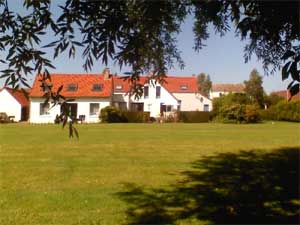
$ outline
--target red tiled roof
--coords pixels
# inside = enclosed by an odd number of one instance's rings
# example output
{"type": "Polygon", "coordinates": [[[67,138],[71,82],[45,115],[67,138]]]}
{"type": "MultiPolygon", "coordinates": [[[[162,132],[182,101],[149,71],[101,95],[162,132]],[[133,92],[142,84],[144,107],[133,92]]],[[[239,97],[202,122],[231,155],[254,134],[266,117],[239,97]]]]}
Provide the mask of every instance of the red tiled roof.
{"type": "MultiPolygon", "coordinates": [[[[164,79],[165,83],[160,84],[165,88],[171,93],[193,93],[198,92],[198,87],[196,77],[181,77],[169,76],[165,78],[164,79]]],[[[130,83],[126,80],[125,80],[121,77],[116,77],[115,75],[114,80],[114,91],[117,92],[128,92],[130,89],[130,83]],[[122,89],[118,89],[118,85],[120,87],[121,85],[122,89]]],[[[146,84],[144,83],[148,82],[148,77],[142,76],[141,75],[139,83],[142,84],[146,84]]]]}
{"type": "MultiPolygon", "coordinates": [[[[288,90],[283,90],[279,91],[273,92],[270,94],[274,94],[282,97],[286,99],[289,99],[290,98],[290,94],[288,90]]],[[[292,96],[291,100],[300,100],[300,93],[299,91],[296,95],[292,96]]]]}
{"type": "Polygon", "coordinates": [[[21,90],[20,89],[16,89],[5,87],[0,91],[1,91],[5,89],[22,105],[20,106],[29,106],[29,102],[28,98],[27,98],[25,93],[21,90]]]}
{"type": "MultiPolygon", "coordinates": [[[[64,89],[59,93],[65,97],[110,97],[111,95],[112,87],[111,82],[111,78],[105,80],[103,74],[51,74],[52,91],[56,91],[62,84],[64,89]],[[102,91],[92,91],[93,85],[98,84],[104,85],[102,91]],[[67,91],[68,84],[77,84],[77,91],[67,91]]],[[[41,82],[38,80],[42,77],[38,75],[35,80],[29,97],[43,97],[44,93],[41,88],[41,82]]]]}
{"type": "MultiPolygon", "coordinates": [[[[124,80],[124,77],[116,76],[113,77],[114,87],[114,92],[127,92],[125,93],[129,92],[131,84],[129,81],[130,80],[124,80]]],[[[145,77],[141,76],[138,83],[140,84],[144,84],[148,81],[147,77],[145,77]]]]}
{"type": "Polygon", "coordinates": [[[212,92],[233,92],[240,93],[244,92],[244,88],[245,88],[243,84],[212,84],[212,92]]]}

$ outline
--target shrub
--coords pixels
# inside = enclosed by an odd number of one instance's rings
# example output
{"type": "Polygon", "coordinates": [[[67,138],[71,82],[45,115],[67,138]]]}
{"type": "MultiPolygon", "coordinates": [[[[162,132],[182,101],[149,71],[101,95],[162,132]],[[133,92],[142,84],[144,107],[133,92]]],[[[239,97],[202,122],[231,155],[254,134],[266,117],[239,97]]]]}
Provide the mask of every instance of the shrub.
{"type": "Polygon", "coordinates": [[[262,119],[267,120],[274,120],[285,121],[300,122],[300,101],[298,100],[293,100],[289,102],[285,100],[279,101],[276,105],[272,106],[266,110],[261,110],[260,113],[262,119]]]}
{"type": "Polygon", "coordinates": [[[232,93],[225,96],[220,97],[213,100],[213,111],[212,115],[216,121],[227,123],[256,123],[260,121],[259,106],[251,104],[251,100],[246,94],[240,93],[232,93]]]}
{"type": "Polygon", "coordinates": [[[111,106],[104,107],[106,108],[101,109],[101,113],[99,117],[101,121],[101,122],[106,123],[114,123],[127,122],[127,119],[125,118],[120,110],[116,108],[111,106]]]}
{"type": "Polygon", "coordinates": [[[236,104],[233,104],[229,105],[225,105],[221,107],[217,116],[217,120],[221,122],[228,123],[241,123],[246,122],[245,115],[245,105],[236,104]]]}
{"type": "Polygon", "coordinates": [[[180,111],[182,112],[178,112],[178,120],[182,122],[189,123],[194,123],[209,122],[211,115],[211,113],[210,112],[194,111],[180,111]]]}
{"type": "Polygon", "coordinates": [[[258,105],[246,105],[245,110],[245,121],[248,123],[256,123],[260,121],[261,120],[259,111],[260,109],[258,105]]]}
{"type": "Polygon", "coordinates": [[[124,119],[125,117],[126,122],[133,123],[142,123],[149,122],[150,120],[150,112],[134,112],[128,111],[125,111],[121,112],[121,113],[123,117],[124,119]]]}
{"type": "Polygon", "coordinates": [[[6,113],[4,112],[0,112],[0,123],[9,123],[10,121],[10,120],[6,113]]]}

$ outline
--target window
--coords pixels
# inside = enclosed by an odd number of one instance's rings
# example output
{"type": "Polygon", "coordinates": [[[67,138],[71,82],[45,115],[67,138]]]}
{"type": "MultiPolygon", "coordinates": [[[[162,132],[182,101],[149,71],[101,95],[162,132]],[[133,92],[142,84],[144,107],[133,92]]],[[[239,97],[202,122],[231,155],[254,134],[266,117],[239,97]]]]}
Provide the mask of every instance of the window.
{"type": "Polygon", "coordinates": [[[149,88],[150,87],[146,86],[144,88],[144,98],[148,98],[149,96],[149,88]]]}
{"type": "Polygon", "coordinates": [[[95,92],[101,92],[103,89],[103,84],[93,84],[92,91],[95,92]]]}
{"type": "Polygon", "coordinates": [[[97,116],[99,112],[100,104],[98,103],[90,103],[90,115],[93,116],[97,116]]]}
{"type": "Polygon", "coordinates": [[[188,88],[188,86],[186,85],[181,85],[180,88],[182,90],[187,90],[188,88]]]}
{"type": "Polygon", "coordinates": [[[116,90],[122,90],[123,86],[122,88],[122,85],[116,85],[116,90]]]}
{"type": "Polygon", "coordinates": [[[49,113],[50,105],[49,103],[45,104],[44,103],[40,103],[40,115],[47,115],[51,114],[49,113]]]}
{"type": "Polygon", "coordinates": [[[161,96],[161,88],[162,87],[158,86],[156,88],[156,98],[160,98],[161,96]]]}
{"type": "Polygon", "coordinates": [[[51,90],[52,84],[48,84],[44,83],[40,86],[42,88],[40,90],[44,92],[47,92],[51,90]]]}
{"type": "Polygon", "coordinates": [[[208,104],[204,104],[204,106],[203,110],[206,112],[210,111],[209,110],[209,105],[208,104]]]}
{"type": "Polygon", "coordinates": [[[167,105],[166,108],[166,112],[171,112],[173,108],[173,106],[171,105],[167,105]]]}
{"type": "Polygon", "coordinates": [[[76,85],[78,84],[68,84],[67,87],[67,91],[69,92],[73,92],[77,91],[78,86],[76,85]]]}

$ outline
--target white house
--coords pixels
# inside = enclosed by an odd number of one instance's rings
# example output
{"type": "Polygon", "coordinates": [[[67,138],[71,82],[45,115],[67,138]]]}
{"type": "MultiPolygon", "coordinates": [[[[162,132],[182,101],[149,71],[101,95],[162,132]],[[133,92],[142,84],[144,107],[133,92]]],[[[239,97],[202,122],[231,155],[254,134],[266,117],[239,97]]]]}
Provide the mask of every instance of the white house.
{"type": "MultiPolygon", "coordinates": [[[[52,90],[55,91],[61,86],[63,86],[62,91],[59,93],[68,99],[74,99],[70,104],[71,117],[76,118],[81,118],[86,122],[99,122],[99,114],[101,109],[111,104],[112,88],[112,84],[111,77],[109,77],[109,70],[107,74],[90,74],[86,75],[82,74],[51,74],[51,80],[52,90]]],[[[60,115],[61,110],[60,105],[44,104],[45,98],[43,98],[44,93],[39,81],[40,77],[38,75],[34,82],[30,95],[30,123],[53,123],[57,115],[60,115]]]]}
{"type": "Polygon", "coordinates": [[[17,122],[20,121],[25,121],[28,119],[29,101],[25,94],[22,90],[16,90],[11,88],[5,87],[0,90],[0,112],[5,112],[12,119],[17,122]]]}
{"type": "Polygon", "coordinates": [[[151,80],[147,77],[141,77],[139,82],[143,87],[143,94],[140,98],[136,99],[135,96],[129,96],[130,84],[121,77],[115,77],[113,78],[114,86],[113,105],[114,105],[122,109],[128,109],[134,111],[139,111],[150,112],[150,117],[158,117],[163,114],[167,114],[176,111],[210,111],[212,108],[211,100],[203,96],[198,92],[197,81],[195,77],[178,77],[168,76],[163,84],[155,83],[155,81],[151,80]]]}
{"type": "Polygon", "coordinates": [[[221,97],[221,96],[226,95],[230,93],[244,93],[244,88],[245,88],[243,84],[212,84],[212,87],[210,93],[210,99],[221,97]]]}
{"type": "MultiPolygon", "coordinates": [[[[65,97],[73,99],[70,105],[71,118],[84,118],[84,122],[98,122],[99,118],[100,110],[106,106],[113,105],[123,110],[150,112],[150,117],[159,117],[162,115],[167,115],[172,112],[181,111],[210,111],[212,108],[211,100],[203,96],[198,92],[197,81],[195,77],[174,77],[168,76],[163,84],[156,83],[145,76],[140,77],[139,83],[143,89],[143,95],[138,99],[130,95],[130,83],[119,76],[114,76],[109,74],[109,69],[105,69],[103,74],[92,74],[88,75],[80,74],[51,74],[51,81],[48,85],[52,85],[52,91],[57,91],[59,87],[64,85],[60,94],[65,97]]],[[[43,88],[41,88],[40,77],[36,76],[30,95],[30,122],[35,123],[53,123],[55,119],[61,112],[60,105],[44,104],[45,98],[43,97],[44,93],[43,88]]]]}

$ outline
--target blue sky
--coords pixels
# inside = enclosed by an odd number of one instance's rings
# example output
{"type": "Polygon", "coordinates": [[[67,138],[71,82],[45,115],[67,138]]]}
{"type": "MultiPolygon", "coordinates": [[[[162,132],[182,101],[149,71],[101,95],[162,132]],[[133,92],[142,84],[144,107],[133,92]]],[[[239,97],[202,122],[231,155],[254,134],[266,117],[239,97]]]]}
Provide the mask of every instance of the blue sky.
{"type": "MultiPolygon", "coordinates": [[[[285,89],[288,83],[289,82],[282,82],[280,71],[278,71],[272,75],[265,76],[261,64],[254,55],[249,63],[244,63],[243,50],[247,42],[245,41],[242,42],[239,37],[236,37],[233,29],[224,36],[222,38],[214,33],[213,29],[210,28],[210,37],[206,42],[207,46],[198,52],[193,51],[194,39],[192,30],[193,22],[191,17],[189,17],[182,26],[182,31],[178,36],[178,44],[181,55],[185,63],[185,67],[182,71],[176,64],[174,68],[169,69],[169,75],[176,76],[189,76],[203,72],[209,74],[214,84],[215,83],[240,83],[249,78],[249,75],[252,69],[256,68],[263,77],[263,85],[265,90],[269,93],[272,91],[285,89]]],[[[51,72],[64,73],[85,73],[83,66],[83,60],[79,50],[75,59],[69,59],[66,53],[61,55],[53,62],[56,69],[51,72]]],[[[119,66],[109,63],[108,67],[110,68],[112,73],[122,74],[130,69],[124,68],[120,71],[119,66]]],[[[92,71],[89,73],[101,73],[106,66],[99,62],[95,62],[92,71]]],[[[51,60],[53,55],[53,50],[48,50],[47,54],[51,60]]],[[[34,75],[28,78],[30,83],[34,80],[34,75]]],[[[0,82],[0,86],[2,86],[4,82],[3,78],[0,82]]],[[[0,66],[0,70],[5,67],[0,66]]]]}

